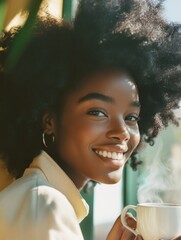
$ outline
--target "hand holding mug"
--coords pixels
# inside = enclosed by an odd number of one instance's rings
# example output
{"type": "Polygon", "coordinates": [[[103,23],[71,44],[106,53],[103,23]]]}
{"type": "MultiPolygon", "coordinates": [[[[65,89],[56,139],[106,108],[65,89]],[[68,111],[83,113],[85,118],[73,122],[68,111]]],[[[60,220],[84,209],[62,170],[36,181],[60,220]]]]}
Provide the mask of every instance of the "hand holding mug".
{"type": "MultiPolygon", "coordinates": [[[[121,220],[120,215],[115,222],[106,239],[107,240],[143,240],[140,235],[135,236],[135,234],[134,234],[122,225],[122,224],[121,220]]],[[[126,214],[125,217],[126,224],[132,228],[135,228],[136,226],[136,222],[134,218],[129,214],[126,214]]]]}
{"type": "Polygon", "coordinates": [[[124,226],[126,228],[136,235],[140,235],[142,236],[144,240],[159,240],[157,239],[163,240],[174,239],[174,238],[178,240],[181,239],[179,236],[181,235],[181,205],[173,204],[151,203],[144,203],[142,204],[138,204],[137,206],[131,205],[126,206],[123,210],[122,212],[121,219],[122,223],[124,226]],[[136,213],[137,226],[136,229],[134,229],[127,225],[126,221],[125,220],[125,216],[129,209],[133,209],[136,213]]]}

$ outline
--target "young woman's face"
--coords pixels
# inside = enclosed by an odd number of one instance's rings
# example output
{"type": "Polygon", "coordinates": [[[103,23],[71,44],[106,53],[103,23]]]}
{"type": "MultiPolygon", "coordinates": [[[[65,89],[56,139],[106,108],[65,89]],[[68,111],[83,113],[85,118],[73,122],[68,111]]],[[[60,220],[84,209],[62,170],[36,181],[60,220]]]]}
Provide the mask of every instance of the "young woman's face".
{"type": "Polygon", "coordinates": [[[140,141],[140,135],[137,121],[139,117],[140,107],[137,88],[131,78],[123,74],[110,72],[98,74],[86,79],[86,83],[78,90],[71,93],[67,98],[65,102],[63,114],[56,124],[55,132],[56,146],[59,158],[61,159],[59,163],[60,165],[74,182],[79,189],[90,179],[100,182],[109,184],[118,182],[121,177],[124,164],[140,141]]]}

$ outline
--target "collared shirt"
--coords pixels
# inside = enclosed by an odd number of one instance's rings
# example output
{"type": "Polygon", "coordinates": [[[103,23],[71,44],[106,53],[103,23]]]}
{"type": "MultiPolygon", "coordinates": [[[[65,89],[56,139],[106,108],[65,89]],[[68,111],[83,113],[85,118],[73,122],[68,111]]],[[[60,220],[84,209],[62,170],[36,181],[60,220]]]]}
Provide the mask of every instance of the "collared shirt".
{"type": "Polygon", "coordinates": [[[25,170],[23,177],[17,180],[0,192],[0,240],[73,240],[82,240],[83,238],[80,228],[79,223],[88,213],[88,206],[85,201],[81,196],[77,188],[71,180],[65,173],[46,152],[42,151],[42,153],[34,159],[29,168],[25,170]]]}

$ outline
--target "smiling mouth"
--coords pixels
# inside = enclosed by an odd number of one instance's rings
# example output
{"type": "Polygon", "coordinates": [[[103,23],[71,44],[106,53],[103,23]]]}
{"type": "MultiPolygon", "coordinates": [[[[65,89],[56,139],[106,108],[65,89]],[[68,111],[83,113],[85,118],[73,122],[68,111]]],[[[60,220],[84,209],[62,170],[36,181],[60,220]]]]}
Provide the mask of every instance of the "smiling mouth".
{"type": "Polygon", "coordinates": [[[104,151],[95,150],[95,153],[102,157],[114,160],[118,160],[119,161],[124,160],[124,154],[123,153],[109,152],[104,150],[104,151]]]}

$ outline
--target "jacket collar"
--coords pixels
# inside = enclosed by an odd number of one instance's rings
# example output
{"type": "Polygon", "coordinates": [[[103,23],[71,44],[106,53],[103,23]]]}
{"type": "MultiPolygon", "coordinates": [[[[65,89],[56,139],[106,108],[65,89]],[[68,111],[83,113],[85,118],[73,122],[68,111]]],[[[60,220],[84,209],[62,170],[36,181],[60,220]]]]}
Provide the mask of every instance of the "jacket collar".
{"type": "Polygon", "coordinates": [[[36,157],[32,162],[30,166],[30,168],[37,168],[41,170],[44,174],[49,183],[53,185],[54,187],[65,195],[72,205],[74,209],[77,216],[79,222],[80,222],[87,216],[89,209],[89,207],[85,200],[84,200],[80,194],[79,190],[77,189],[75,185],[72,181],[66,174],[50,156],[44,151],[42,151],[41,154],[36,157]]]}

